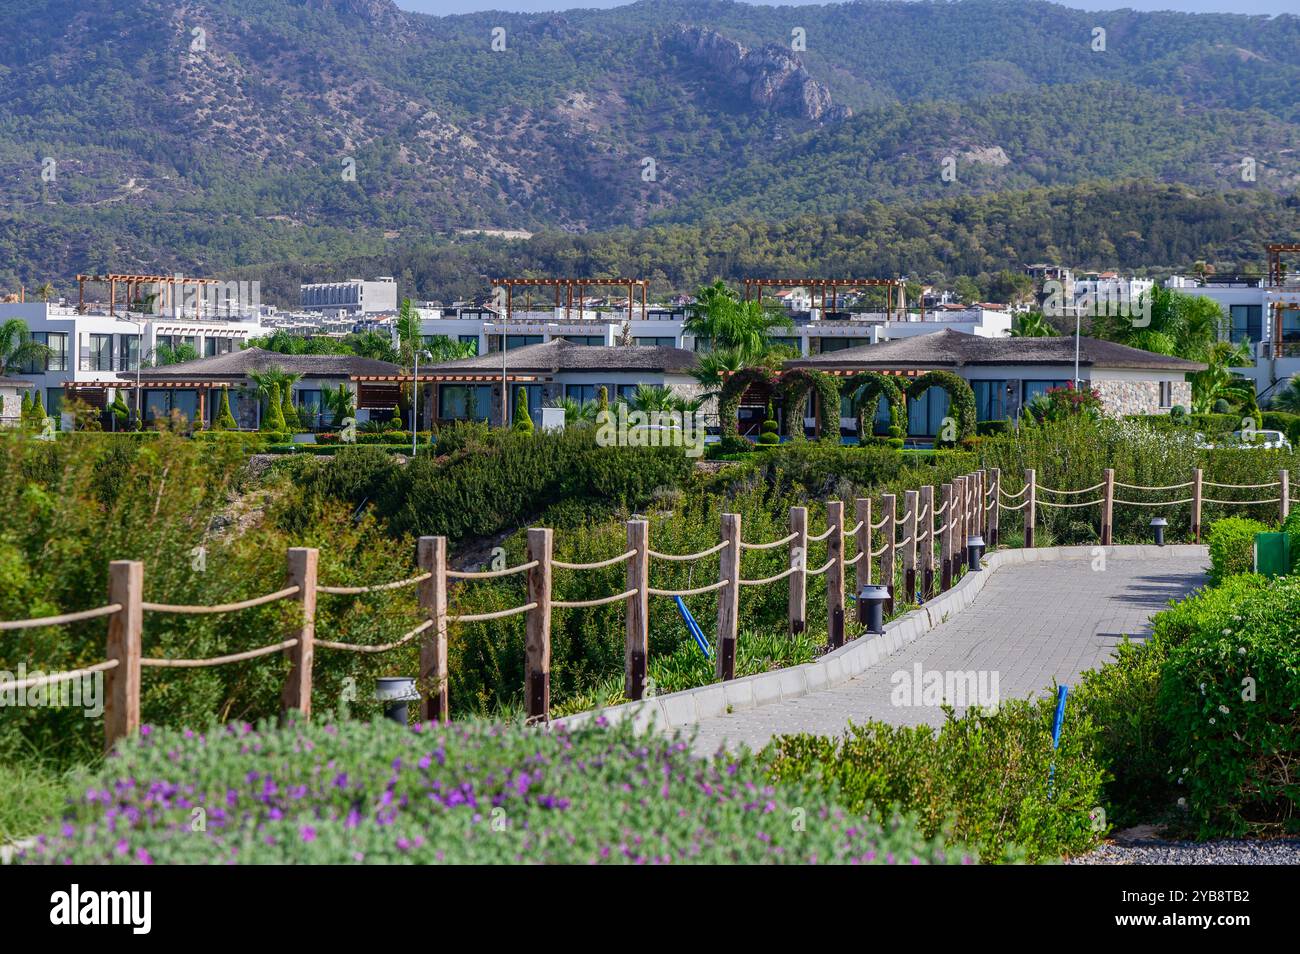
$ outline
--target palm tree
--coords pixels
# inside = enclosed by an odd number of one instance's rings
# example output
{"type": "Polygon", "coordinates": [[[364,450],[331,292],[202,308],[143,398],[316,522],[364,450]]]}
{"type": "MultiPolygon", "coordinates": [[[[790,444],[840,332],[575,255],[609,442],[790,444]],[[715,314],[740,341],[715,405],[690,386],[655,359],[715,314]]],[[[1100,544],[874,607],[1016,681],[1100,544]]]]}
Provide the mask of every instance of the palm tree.
{"type": "Polygon", "coordinates": [[[1296,374],[1288,381],[1287,385],[1274,394],[1270,403],[1272,409],[1287,413],[1300,414],[1300,374],[1296,374]]]}
{"type": "Polygon", "coordinates": [[[705,397],[716,397],[720,392],[728,376],[744,368],[746,363],[742,355],[734,349],[721,349],[698,355],[696,366],[691,375],[707,389],[705,397]]]}
{"type": "Polygon", "coordinates": [[[1057,336],[1058,332],[1048,323],[1040,312],[1030,312],[1016,316],[1010,333],[1012,337],[1042,337],[1057,336]]]}
{"type": "Polygon", "coordinates": [[[1248,342],[1244,341],[1234,345],[1226,341],[1219,341],[1214,343],[1202,357],[1208,366],[1205,371],[1194,372],[1191,376],[1192,390],[1192,409],[1194,413],[1211,413],[1218,400],[1225,400],[1235,405],[1253,406],[1255,398],[1254,385],[1249,379],[1232,373],[1231,368],[1250,366],[1252,362],[1248,342]]]}
{"type": "Polygon", "coordinates": [[[354,416],[355,412],[353,403],[354,397],[353,392],[344,384],[339,384],[337,388],[323,387],[322,392],[322,400],[326,408],[333,412],[332,427],[341,427],[346,419],[354,416]]]}
{"type": "MultiPolygon", "coordinates": [[[[303,375],[289,373],[277,366],[273,366],[262,372],[249,372],[248,377],[253,380],[257,387],[258,392],[270,402],[273,395],[281,402],[281,408],[286,397],[291,394],[293,384],[300,379],[303,375]]],[[[270,409],[268,402],[268,414],[270,409]]]]}
{"type": "Polygon", "coordinates": [[[549,406],[564,409],[566,426],[583,426],[596,423],[598,405],[596,401],[581,402],[568,396],[553,400],[549,406]]]}
{"type": "Polygon", "coordinates": [[[770,332],[774,328],[793,329],[793,321],[781,311],[765,309],[755,301],[742,302],[720,279],[712,285],[700,288],[683,327],[684,331],[710,343],[712,350],[734,350],[747,362],[752,362],[769,350],[772,345],[770,332]]]}
{"type": "Polygon", "coordinates": [[[34,295],[42,301],[48,303],[50,299],[55,293],[55,288],[49,281],[45,281],[38,286],[34,291],[34,295]]]}
{"type": "Polygon", "coordinates": [[[29,365],[45,361],[52,352],[47,346],[33,340],[26,322],[21,319],[14,318],[6,321],[0,326],[0,377],[29,365]]]}
{"type": "Polygon", "coordinates": [[[1210,298],[1187,295],[1157,285],[1137,302],[1138,315],[1099,315],[1093,319],[1093,332],[1095,336],[1147,351],[1210,363],[1213,347],[1220,341],[1227,329],[1227,319],[1220,306],[1210,298]]]}
{"type": "Polygon", "coordinates": [[[167,344],[161,344],[153,351],[153,366],[159,367],[197,360],[199,356],[195,347],[187,342],[173,347],[167,344]]]}

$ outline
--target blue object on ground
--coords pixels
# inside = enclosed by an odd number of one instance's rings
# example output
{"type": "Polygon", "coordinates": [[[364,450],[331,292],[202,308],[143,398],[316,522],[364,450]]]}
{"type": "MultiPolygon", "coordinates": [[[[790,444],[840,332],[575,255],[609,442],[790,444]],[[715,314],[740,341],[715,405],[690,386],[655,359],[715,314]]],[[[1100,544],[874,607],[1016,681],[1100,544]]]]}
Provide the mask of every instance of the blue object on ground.
{"type": "MultiPolygon", "coordinates": [[[[1053,750],[1058,749],[1062,729],[1068,691],[1068,685],[1058,685],[1057,700],[1053,730],[1053,750]]],[[[1054,777],[1054,758],[1049,767],[1049,798],[1053,797],[1054,777]]]]}
{"type": "Polygon", "coordinates": [[[707,658],[711,658],[712,653],[708,642],[699,626],[690,613],[681,596],[675,596],[674,600],[680,613],[696,643],[707,658]]]}

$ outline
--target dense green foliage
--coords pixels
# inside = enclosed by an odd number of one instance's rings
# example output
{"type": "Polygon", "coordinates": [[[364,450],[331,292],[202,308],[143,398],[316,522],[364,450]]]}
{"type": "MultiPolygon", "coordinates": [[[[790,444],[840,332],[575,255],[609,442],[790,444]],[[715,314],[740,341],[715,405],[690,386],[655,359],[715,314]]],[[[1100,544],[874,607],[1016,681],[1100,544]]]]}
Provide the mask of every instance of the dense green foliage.
{"type": "Polygon", "coordinates": [[[1251,572],[1253,568],[1255,535],[1270,529],[1266,524],[1253,519],[1238,517],[1228,517],[1214,523],[1206,537],[1211,561],[1210,580],[1212,584],[1220,583],[1234,575],[1251,572]]]}
{"type": "Polygon", "coordinates": [[[840,739],[802,735],[779,737],[766,754],[774,780],[818,784],[851,808],[885,820],[899,811],[916,816],[921,830],[932,835],[948,829],[953,837],[977,847],[985,860],[1001,858],[1008,850],[1023,849],[1031,859],[1054,859],[1093,847],[1101,830],[1090,818],[1100,799],[1103,771],[1091,753],[1092,725],[1086,717],[1071,717],[1058,749],[1052,749],[1054,698],[1033,702],[1007,701],[992,712],[973,710],[958,718],[951,714],[937,733],[927,726],[899,727],[877,722],[854,726],[840,739]]]}
{"type": "MultiPolygon", "coordinates": [[[[785,78],[779,61],[765,77],[727,69],[699,52],[678,24],[697,25],[769,56],[789,56],[790,18],[782,8],[706,0],[677,0],[552,15],[487,13],[432,20],[385,3],[300,3],[289,0],[213,0],[178,20],[176,4],[134,0],[112,7],[40,0],[0,12],[3,35],[46,37],[42,44],[10,44],[0,56],[7,92],[0,106],[0,157],[16,172],[3,183],[0,282],[63,282],[101,265],[106,247],[140,271],[195,271],[281,261],[318,279],[348,276],[341,262],[391,253],[407,294],[448,299],[481,288],[478,276],[516,271],[485,260],[563,251],[568,233],[638,224],[717,222],[719,241],[642,259],[621,256],[618,237],[582,238],[602,252],[593,274],[694,270],[681,291],[740,267],[731,222],[851,213],[840,222],[868,221],[848,260],[818,260],[827,273],[997,274],[1020,243],[982,239],[999,217],[955,217],[946,231],[893,222],[884,202],[973,199],[982,194],[1143,178],[1215,189],[1265,215],[1294,215],[1279,201],[1296,176],[1297,28],[1292,18],[1077,11],[1046,3],[964,2],[826,4],[799,12],[809,47],[797,57],[808,78],[771,103],[749,95],[785,78]],[[548,229],[525,254],[507,238],[460,241],[460,229],[548,229]],[[1088,41],[1097,24],[1111,31],[1106,53],[1093,52],[1088,41]],[[1237,169],[1244,155],[1258,162],[1258,179],[1246,183],[1237,169]],[[826,97],[857,115],[808,111],[826,97]],[[494,27],[506,29],[506,50],[491,51],[494,27]],[[951,155],[957,179],[942,178],[940,163],[951,155]],[[642,157],[654,158],[658,174],[643,179],[642,157]],[[891,56],[870,56],[884,36],[891,56]]],[[[1147,262],[1176,263],[1253,250],[1258,223],[1237,222],[1228,236],[1187,218],[1085,205],[1017,232],[1033,244],[1021,261],[1062,256],[1099,267],[1128,264],[1141,248],[1147,262]],[[1196,251],[1161,255],[1159,249],[1191,244],[1196,251]]],[[[296,301],[296,289],[275,280],[262,293],[280,305],[296,301]]],[[[803,219],[803,244],[818,242],[827,225],[803,219]]]]}
{"type": "Polygon", "coordinates": [[[960,846],[922,835],[905,819],[880,825],[797,782],[771,784],[752,755],[701,760],[681,737],[634,737],[628,728],[581,727],[571,731],[473,724],[408,729],[385,722],[344,722],[286,726],[215,725],[203,733],[154,731],[130,743],[70,800],[62,823],[25,852],[22,860],[39,863],[461,863],[751,864],[756,863],[972,863],[978,858],[960,846]],[[193,808],[206,809],[206,828],[196,835],[189,822],[193,808]]]}

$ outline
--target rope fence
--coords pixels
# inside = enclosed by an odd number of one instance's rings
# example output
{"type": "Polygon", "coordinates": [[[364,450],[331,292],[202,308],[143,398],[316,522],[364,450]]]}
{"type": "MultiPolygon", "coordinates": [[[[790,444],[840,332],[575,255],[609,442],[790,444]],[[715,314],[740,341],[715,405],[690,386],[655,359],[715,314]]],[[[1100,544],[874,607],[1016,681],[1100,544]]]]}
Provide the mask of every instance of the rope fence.
{"type": "Polygon", "coordinates": [[[827,501],[825,530],[809,535],[806,507],[790,508],[790,533],[770,541],[742,542],[740,514],[722,514],[720,542],[696,553],[676,554],[651,549],[648,520],[627,520],[627,548],[615,556],[583,563],[555,559],[551,528],[528,529],[524,562],[503,569],[455,570],[449,566],[446,537],[421,537],[416,544],[417,573],[394,581],[351,586],[326,586],[317,581],[318,550],[290,548],[284,588],[244,600],[211,606],[144,601],[144,565],[138,561],[111,561],[106,605],[52,616],[0,622],[0,633],[107,620],[106,659],[71,671],[0,683],[0,692],[53,684],[102,673],[105,681],[105,733],[108,746],[139,731],[141,670],[209,668],[285,653],[289,663],[281,707],[310,715],[314,648],[370,655],[389,652],[419,640],[419,687],[422,719],[449,719],[448,628],[525,616],[525,708],[529,721],[549,720],[551,612],[623,605],[626,631],[625,697],[638,700],[644,694],[649,648],[649,597],[688,598],[717,593],[716,676],[720,681],[734,678],[740,590],[788,582],[790,633],[806,631],[808,579],[825,578],[827,639],[832,648],[845,642],[846,570],[854,569],[856,589],[878,583],[888,591],[887,611],[893,613],[899,580],[907,606],[950,589],[967,569],[966,548],[982,535],[988,548],[999,546],[1000,513],[1023,511],[1024,546],[1033,547],[1038,506],[1066,509],[1100,507],[1100,537],[1104,546],[1112,541],[1114,507],[1165,508],[1192,505],[1191,538],[1200,542],[1202,506],[1277,506],[1283,520],[1289,511],[1289,474],[1267,484],[1222,484],[1205,481],[1199,468],[1190,482],[1150,487],[1117,481],[1109,469],[1101,483],[1080,490],[1042,487],[1033,470],[1026,470],[1024,487],[1012,494],[1004,489],[999,469],[958,476],[941,486],[881,496],[876,520],[871,499],[853,500],[853,524],[846,528],[844,501],[827,501]],[[295,609],[283,638],[258,648],[206,658],[165,658],[142,654],[145,613],[211,615],[235,612],[277,602],[288,601],[295,609]],[[349,643],[316,638],[316,596],[389,593],[414,587],[420,622],[393,641],[377,644],[349,643]],[[522,575],[526,595],[520,605],[484,612],[451,611],[465,584],[522,575]],[[623,565],[627,582],[608,595],[566,600],[553,593],[553,570],[592,571],[623,565]],[[651,587],[651,561],[696,562],[718,553],[717,579],[692,588],[651,587]],[[740,565],[744,552],[776,551],[788,547],[788,563],[764,575],[745,579],[740,565]],[[1278,495],[1268,499],[1226,500],[1203,496],[1203,487],[1243,490],[1277,487],[1278,495]],[[1116,488],[1154,493],[1193,489],[1190,498],[1140,501],[1116,498],[1116,488]],[[826,561],[814,569],[807,566],[807,544],[826,542],[826,561]],[[1040,494],[1073,497],[1101,490],[1100,499],[1069,501],[1040,499],[1040,494]],[[854,540],[854,556],[845,557],[845,539],[854,540]]]}

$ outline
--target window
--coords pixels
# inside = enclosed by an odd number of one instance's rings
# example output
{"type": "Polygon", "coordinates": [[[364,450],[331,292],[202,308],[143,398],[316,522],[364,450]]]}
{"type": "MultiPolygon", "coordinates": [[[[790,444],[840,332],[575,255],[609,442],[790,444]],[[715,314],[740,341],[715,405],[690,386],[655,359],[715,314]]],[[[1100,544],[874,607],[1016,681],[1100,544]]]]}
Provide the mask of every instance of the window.
{"type": "Polygon", "coordinates": [[[88,334],[88,347],[81,363],[81,370],[92,371],[114,371],[113,350],[113,336],[109,334],[92,334],[88,334]]]}
{"type": "Polygon", "coordinates": [[[204,352],[204,357],[210,357],[218,355],[230,353],[233,349],[233,339],[208,336],[209,337],[205,337],[204,352]]]}
{"type": "Polygon", "coordinates": [[[1282,311],[1282,335],[1281,340],[1285,342],[1300,342],[1300,311],[1292,309],[1282,311]]]}
{"type": "Polygon", "coordinates": [[[1005,397],[1007,382],[1003,380],[977,380],[971,382],[975,397],[977,414],[976,419],[980,421],[992,421],[1003,420],[1007,418],[1005,397]]]}
{"type": "Polygon", "coordinates": [[[296,392],[299,417],[305,427],[323,427],[322,415],[324,411],[321,391],[317,389],[304,389],[296,392]]]}
{"type": "Polygon", "coordinates": [[[604,336],[599,336],[591,335],[587,336],[573,335],[562,336],[562,340],[574,344],[592,346],[606,346],[606,340],[604,336]]]}
{"type": "MultiPolygon", "coordinates": [[[[506,335],[507,350],[542,343],[542,335],[506,335]]],[[[500,352],[501,334],[487,336],[489,351],[500,352]]]]}
{"type": "Polygon", "coordinates": [[[473,354],[478,355],[479,342],[480,340],[478,335],[458,335],[458,341],[462,344],[473,344],[473,354]]]}
{"type": "Polygon", "coordinates": [[[1166,409],[1172,407],[1172,382],[1168,381],[1161,381],[1159,384],[1159,408],[1166,409]]]}
{"type": "Polygon", "coordinates": [[[770,339],[772,345],[786,348],[791,350],[796,353],[800,353],[800,341],[798,337],[792,336],[777,336],[770,339]]]}
{"type": "Polygon", "coordinates": [[[634,384],[621,384],[616,385],[615,394],[616,398],[622,400],[630,402],[634,396],[638,385],[634,384]]]}
{"type": "Polygon", "coordinates": [[[492,409],[492,385],[439,385],[439,418],[446,420],[488,420],[492,409]]]}
{"type": "Polygon", "coordinates": [[[822,353],[834,352],[851,348],[865,346],[871,344],[870,339],[866,338],[849,338],[828,337],[820,339],[820,348],[822,353]]]}
{"type": "Polygon", "coordinates": [[[45,343],[50,350],[50,354],[46,362],[46,370],[53,371],[64,371],[69,370],[68,363],[68,333],[51,333],[45,335],[45,343]]]}
{"type": "Polygon", "coordinates": [[[1073,382],[1067,380],[1027,380],[1022,383],[1022,401],[1027,404],[1036,397],[1046,393],[1049,389],[1069,387],[1073,382]]]}
{"type": "Polygon", "coordinates": [[[677,338],[671,336],[651,336],[647,337],[634,337],[634,344],[646,346],[667,347],[676,347],[677,338]]]}
{"type": "Polygon", "coordinates": [[[908,436],[937,436],[943,425],[943,419],[948,416],[949,396],[943,388],[933,385],[923,393],[919,399],[908,398],[908,436]]]}
{"type": "Polygon", "coordinates": [[[57,387],[46,389],[45,411],[47,416],[55,418],[57,422],[60,417],[64,393],[62,388],[57,387]]]}
{"type": "Polygon", "coordinates": [[[119,355],[118,364],[121,371],[133,371],[137,369],[139,358],[139,345],[140,339],[138,335],[120,335],[119,340],[119,355]]]}
{"type": "Polygon", "coordinates": [[[1233,343],[1238,343],[1244,340],[1258,342],[1262,336],[1262,305],[1233,305],[1229,308],[1231,320],[1230,338],[1233,343]]]}
{"type": "Polygon", "coordinates": [[[580,403],[587,403],[598,399],[598,386],[590,384],[570,384],[565,386],[565,396],[580,403]]]}
{"type": "MultiPolygon", "coordinates": [[[[21,372],[29,374],[42,373],[47,370],[47,359],[43,358],[33,358],[26,362],[21,367],[21,372]]],[[[37,344],[47,344],[47,333],[36,332],[31,334],[32,341],[37,344]]]]}

